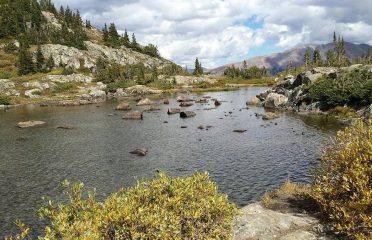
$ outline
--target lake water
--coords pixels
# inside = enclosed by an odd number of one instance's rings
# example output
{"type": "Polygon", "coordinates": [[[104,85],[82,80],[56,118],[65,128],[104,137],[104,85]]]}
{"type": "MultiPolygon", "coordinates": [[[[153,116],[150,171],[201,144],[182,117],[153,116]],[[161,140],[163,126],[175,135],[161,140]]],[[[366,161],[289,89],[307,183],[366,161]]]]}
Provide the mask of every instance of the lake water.
{"type": "Polygon", "coordinates": [[[60,183],[65,179],[84,182],[87,189],[97,188],[97,199],[102,199],[122,187],[133,186],[138,178],[151,178],[158,168],[173,176],[191,175],[194,171],[208,171],[213,180],[217,182],[220,191],[228,194],[231,201],[241,206],[256,200],[266,191],[279,186],[288,179],[298,182],[309,182],[309,169],[317,164],[321,148],[339,128],[334,121],[316,117],[303,117],[288,113],[280,113],[281,117],[271,121],[264,121],[253,114],[265,112],[263,108],[240,109],[245,107],[245,102],[267,88],[250,88],[232,92],[219,92],[189,95],[196,98],[206,95],[225,101],[215,110],[202,110],[215,105],[206,105],[196,104],[188,109],[195,110],[197,116],[187,119],[182,119],[177,115],[166,115],[167,108],[179,106],[174,96],[170,96],[170,105],[161,105],[161,111],[148,113],[144,113],[144,121],[122,120],[123,112],[117,112],[113,110],[118,102],[109,102],[96,105],[76,107],[52,107],[26,106],[12,109],[7,112],[0,111],[0,238],[17,230],[13,223],[16,219],[20,219],[33,228],[33,236],[40,233],[42,226],[36,215],[37,209],[42,206],[41,196],[51,196],[55,199],[62,199],[60,183]],[[37,128],[19,129],[14,126],[19,122],[32,119],[46,121],[47,125],[37,128]],[[129,152],[138,147],[148,148],[148,155],[144,157],[133,156],[129,152]],[[71,125],[75,128],[71,130],[56,129],[61,125],[71,125]],[[208,130],[199,130],[198,125],[214,126],[208,130]],[[233,133],[234,129],[247,129],[246,133],[233,133]],[[180,126],[187,126],[186,130],[180,126]]]}

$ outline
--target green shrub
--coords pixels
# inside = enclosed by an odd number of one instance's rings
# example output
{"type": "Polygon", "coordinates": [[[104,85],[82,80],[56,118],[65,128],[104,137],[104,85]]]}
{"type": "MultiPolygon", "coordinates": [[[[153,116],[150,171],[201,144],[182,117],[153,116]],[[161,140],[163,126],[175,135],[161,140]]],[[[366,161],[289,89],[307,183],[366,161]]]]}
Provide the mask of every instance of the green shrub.
{"type": "Polygon", "coordinates": [[[0,79],[7,79],[11,78],[12,75],[11,72],[5,71],[1,71],[0,69],[0,79]]]}
{"type": "Polygon", "coordinates": [[[121,80],[107,84],[106,91],[109,92],[115,92],[117,89],[122,88],[127,88],[135,85],[137,84],[133,81],[121,80]]]}
{"type": "Polygon", "coordinates": [[[71,201],[68,205],[60,203],[56,204],[50,200],[47,207],[40,209],[39,213],[41,217],[48,219],[52,222],[45,230],[45,239],[230,239],[233,222],[237,209],[234,205],[229,203],[226,195],[218,193],[216,184],[211,181],[207,173],[196,173],[192,176],[184,178],[171,178],[160,172],[152,181],[140,181],[136,187],[123,189],[111,196],[101,203],[95,201],[93,193],[89,193],[87,198],[82,198],[83,183],[70,185],[67,181],[63,184],[67,187],[66,193],[71,201]]]}
{"type": "Polygon", "coordinates": [[[55,93],[59,93],[63,92],[68,91],[75,88],[77,84],[74,82],[65,82],[61,83],[56,83],[56,87],[55,85],[53,92],[55,93]]]}
{"type": "Polygon", "coordinates": [[[74,69],[70,67],[66,67],[68,68],[63,68],[62,75],[70,75],[75,73],[74,69]]]}
{"type": "Polygon", "coordinates": [[[329,110],[329,111],[331,114],[335,114],[337,116],[348,118],[357,118],[358,116],[355,110],[349,107],[346,107],[338,106],[334,108],[329,110]]]}
{"type": "Polygon", "coordinates": [[[10,105],[11,99],[9,96],[3,95],[0,94],[0,105],[10,105]]]}
{"type": "Polygon", "coordinates": [[[318,101],[323,102],[327,104],[332,107],[340,105],[342,106],[346,104],[351,106],[356,105],[360,106],[367,105],[372,102],[372,72],[366,69],[357,69],[352,71],[347,71],[339,73],[335,79],[326,76],[319,79],[309,86],[309,98],[313,101],[318,101]]]}
{"type": "Polygon", "coordinates": [[[372,239],[372,217],[371,213],[372,207],[372,125],[372,119],[365,123],[360,119],[354,126],[347,128],[343,131],[338,133],[336,140],[333,144],[325,149],[320,166],[315,173],[313,187],[311,195],[319,204],[321,208],[331,221],[336,232],[347,235],[352,238],[357,239],[372,239]]]}

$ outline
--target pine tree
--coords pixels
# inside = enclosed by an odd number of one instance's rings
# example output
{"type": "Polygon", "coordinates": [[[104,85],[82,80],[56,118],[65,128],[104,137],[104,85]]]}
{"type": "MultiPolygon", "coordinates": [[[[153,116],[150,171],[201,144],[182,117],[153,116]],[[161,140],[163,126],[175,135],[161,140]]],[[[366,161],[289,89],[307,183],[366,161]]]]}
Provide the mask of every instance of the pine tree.
{"type": "Polygon", "coordinates": [[[136,50],[139,50],[139,46],[136,39],[134,32],[132,35],[131,47],[136,50]]]}
{"type": "Polygon", "coordinates": [[[34,72],[34,65],[31,54],[26,47],[22,46],[24,45],[22,43],[20,48],[17,65],[18,67],[18,74],[21,75],[26,75],[34,72]]]}
{"type": "Polygon", "coordinates": [[[55,66],[54,60],[52,56],[53,55],[50,55],[46,63],[46,69],[49,71],[51,71],[55,66]]]}
{"type": "Polygon", "coordinates": [[[127,47],[131,46],[130,45],[130,42],[128,34],[126,28],[123,36],[122,39],[122,44],[127,47]]]}
{"type": "Polygon", "coordinates": [[[114,23],[111,23],[109,29],[108,28],[108,33],[109,41],[108,39],[109,46],[114,47],[119,47],[120,45],[120,37],[117,31],[116,27],[114,23]]]}
{"type": "Polygon", "coordinates": [[[321,56],[319,48],[316,48],[313,53],[313,65],[316,66],[321,66],[322,63],[321,56]]]}
{"type": "Polygon", "coordinates": [[[109,37],[110,39],[109,34],[107,27],[107,24],[105,23],[103,30],[102,28],[103,36],[103,40],[105,45],[107,45],[109,42],[109,37]]]}
{"type": "Polygon", "coordinates": [[[36,59],[36,64],[35,68],[36,72],[43,72],[44,62],[45,64],[45,59],[41,50],[41,49],[40,45],[37,46],[36,59]]]}
{"type": "Polygon", "coordinates": [[[292,60],[289,60],[288,65],[287,63],[287,68],[286,73],[288,74],[292,72],[293,68],[292,60]]]}
{"type": "Polygon", "coordinates": [[[198,59],[197,57],[195,61],[195,66],[193,74],[196,75],[202,75],[203,73],[202,65],[201,64],[198,59]]]}
{"type": "Polygon", "coordinates": [[[335,62],[335,55],[334,51],[330,50],[328,50],[327,53],[326,57],[327,65],[329,66],[333,66],[335,62]]]}
{"type": "Polygon", "coordinates": [[[307,48],[304,55],[304,59],[305,67],[308,67],[310,64],[311,53],[309,48],[307,48]]]}

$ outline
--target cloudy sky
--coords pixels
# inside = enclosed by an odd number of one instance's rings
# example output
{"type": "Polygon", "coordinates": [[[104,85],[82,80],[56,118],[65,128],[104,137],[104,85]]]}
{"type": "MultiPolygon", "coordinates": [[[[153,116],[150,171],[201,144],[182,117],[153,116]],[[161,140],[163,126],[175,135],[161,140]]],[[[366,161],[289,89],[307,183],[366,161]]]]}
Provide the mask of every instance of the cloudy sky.
{"type": "Polygon", "coordinates": [[[192,66],[197,55],[205,67],[211,68],[227,63],[239,61],[253,56],[262,55],[280,51],[302,43],[321,43],[330,41],[334,30],[343,35],[345,40],[357,43],[368,43],[372,45],[372,0],[228,0],[54,0],[56,5],[67,5],[75,9],[79,9],[84,19],[90,19],[93,24],[100,27],[105,23],[115,22],[119,30],[128,29],[129,32],[135,32],[138,41],[142,44],[153,43],[157,45],[162,56],[172,60],[181,65],[192,66]]]}

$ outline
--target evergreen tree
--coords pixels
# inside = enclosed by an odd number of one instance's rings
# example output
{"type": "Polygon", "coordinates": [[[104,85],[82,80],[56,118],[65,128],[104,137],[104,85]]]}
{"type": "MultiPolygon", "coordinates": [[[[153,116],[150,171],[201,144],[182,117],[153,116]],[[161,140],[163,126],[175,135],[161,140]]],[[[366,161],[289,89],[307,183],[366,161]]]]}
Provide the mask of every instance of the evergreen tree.
{"type": "Polygon", "coordinates": [[[293,68],[292,60],[289,60],[288,65],[287,63],[287,68],[286,73],[288,74],[292,72],[293,68]]]}
{"type": "Polygon", "coordinates": [[[52,56],[53,55],[50,55],[46,63],[46,68],[49,72],[50,71],[54,68],[55,65],[54,60],[52,56]]]}
{"type": "Polygon", "coordinates": [[[128,34],[126,28],[123,36],[122,39],[122,45],[126,46],[127,47],[131,46],[130,45],[130,42],[128,34]]]}
{"type": "Polygon", "coordinates": [[[335,55],[334,51],[330,50],[328,50],[326,56],[327,65],[329,66],[333,66],[335,62],[335,55]]]}
{"type": "Polygon", "coordinates": [[[304,55],[304,59],[305,67],[308,67],[310,64],[311,53],[309,48],[307,48],[304,55]]]}
{"type": "Polygon", "coordinates": [[[116,27],[114,23],[111,23],[109,28],[108,31],[108,35],[109,39],[108,40],[108,45],[112,47],[119,47],[120,45],[120,37],[117,31],[116,27]]]}
{"type": "Polygon", "coordinates": [[[321,61],[321,56],[319,48],[316,48],[313,53],[313,65],[316,66],[321,66],[322,60],[321,61]]]}
{"type": "Polygon", "coordinates": [[[26,75],[34,72],[34,65],[31,54],[26,47],[21,44],[20,50],[19,52],[17,65],[18,69],[18,74],[21,75],[26,75]]]}
{"type": "Polygon", "coordinates": [[[195,61],[195,66],[193,74],[196,75],[202,75],[203,73],[202,65],[201,64],[198,59],[197,57],[195,61]]]}
{"type": "Polygon", "coordinates": [[[152,80],[154,81],[158,80],[158,70],[155,64],[154,66],[153,64],[152,69],[152,80]]]}
{"type": "Polygon", "coordinates": [[[134,32],[132,35],[131,47],[136,50],[138,50],[136,51],[140,50],[139,43],[138,45],[134,32]]]}
{"type": "Polygon", "coordinates": [[[242,67],[243,69],[247,69],[247,63],[245,59],[243,62],[243,66],[242,67]]]}
{"type": "Polygon", "coordinates": [[[39,46],[38,44],[36,55],[36,64],[35,68],[36,72],[43,72],[44,62],[45,64],[45,59],[41,50],[40,44],[39,46]]]}
{"type": "Polygon", "coordinates": [[[108,45],[109,41],[109,34],[106,22],[103,29],[102,28],[103,36],[103,40],[105,45],[108,45]]]}

